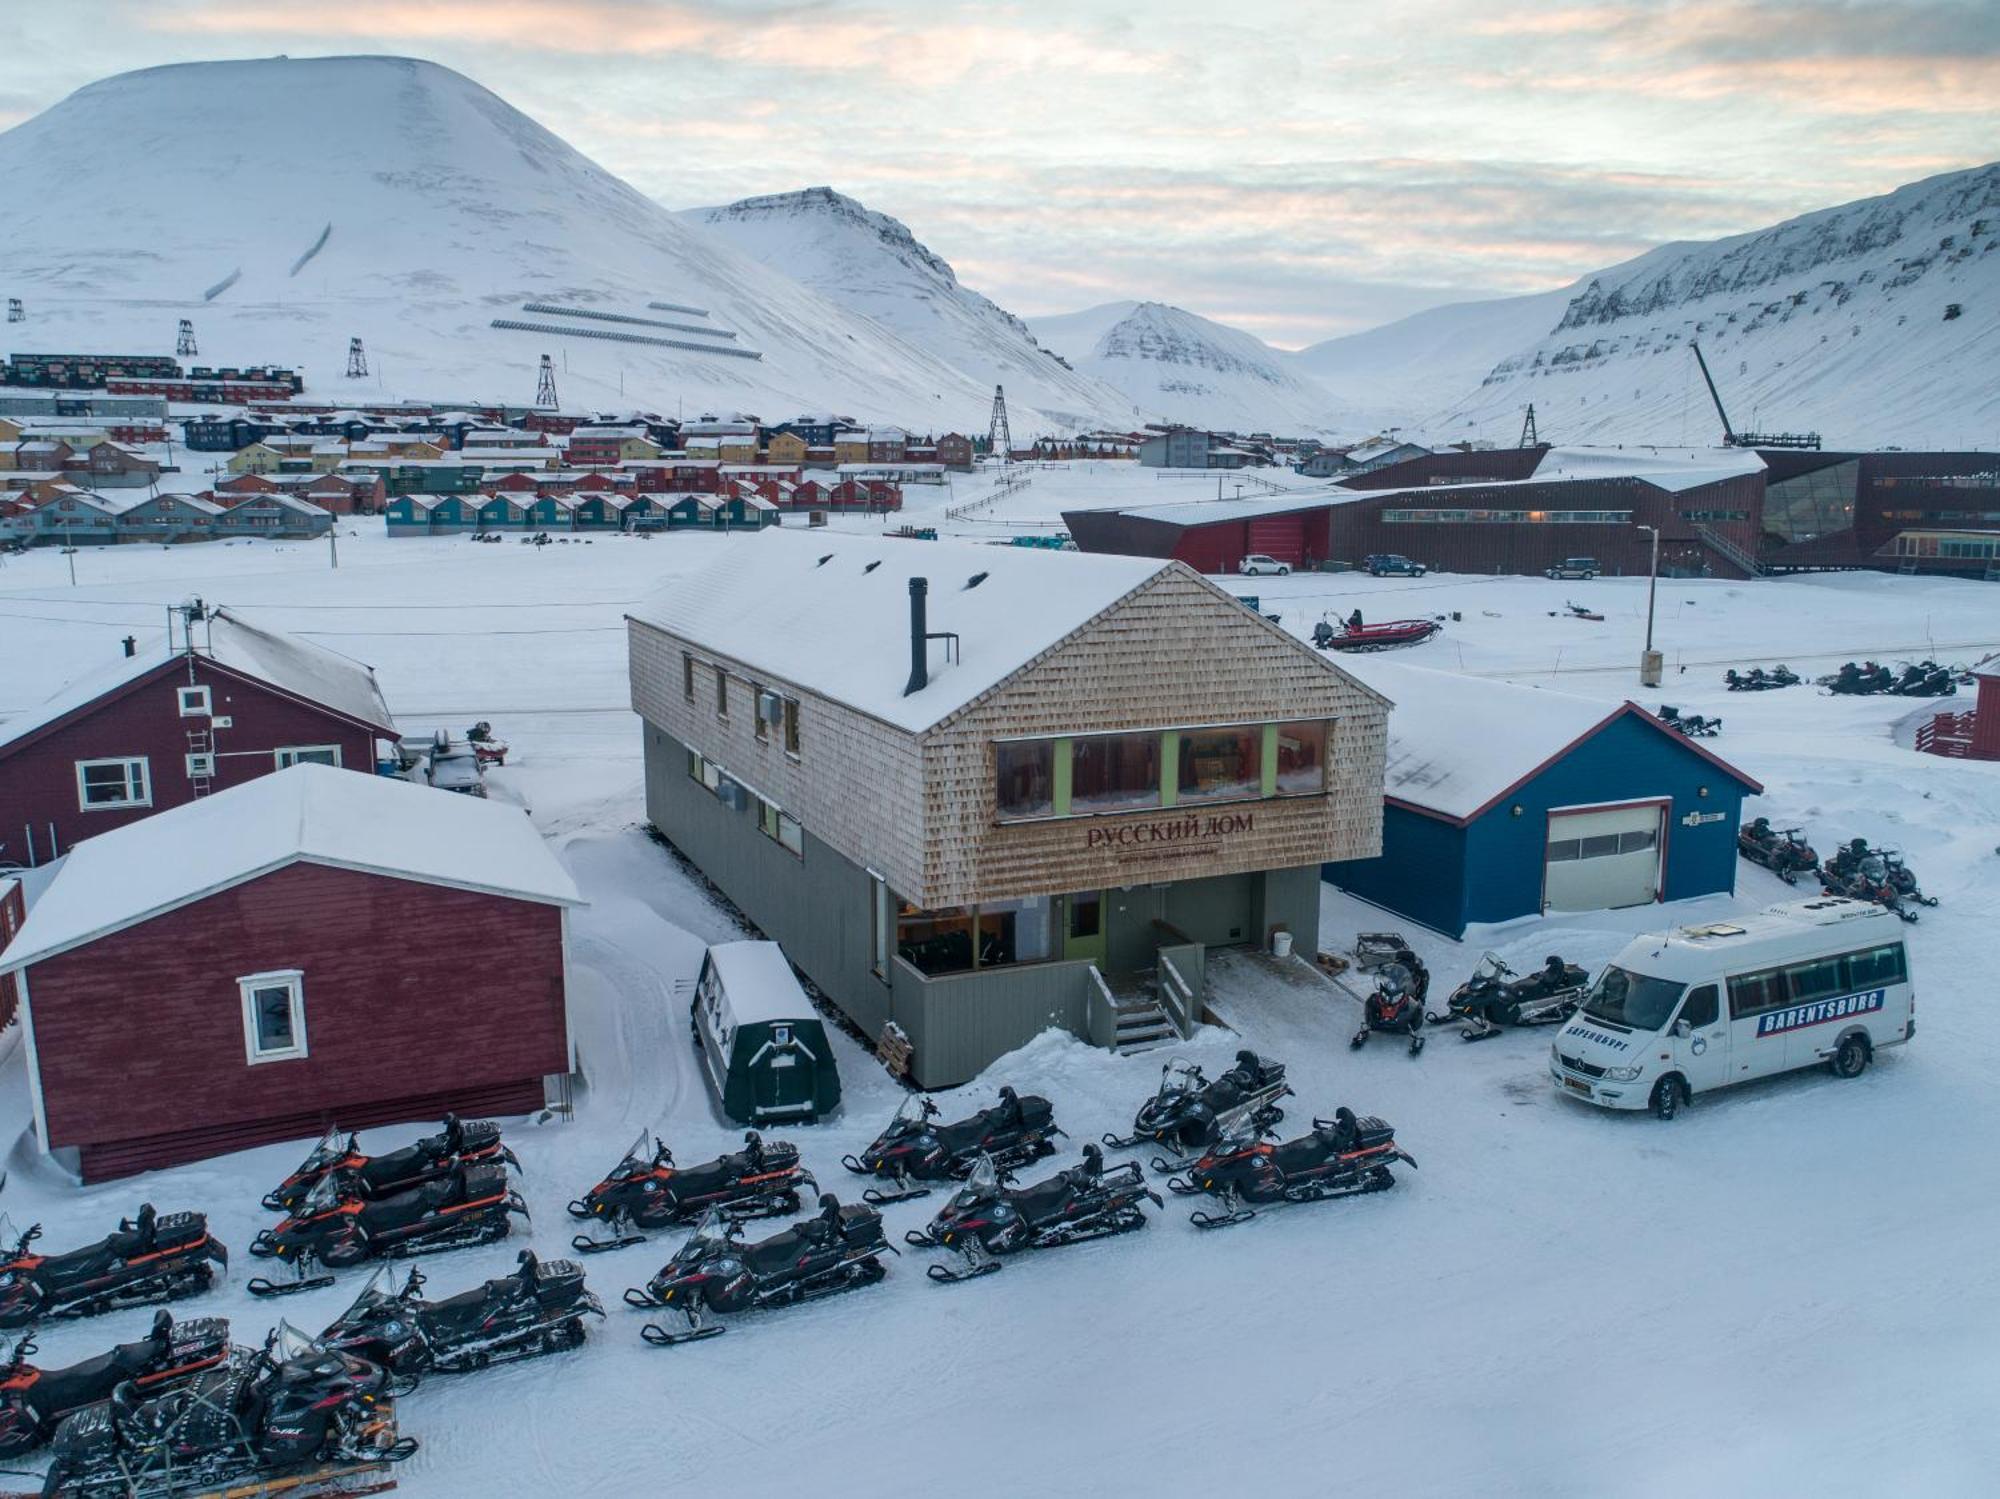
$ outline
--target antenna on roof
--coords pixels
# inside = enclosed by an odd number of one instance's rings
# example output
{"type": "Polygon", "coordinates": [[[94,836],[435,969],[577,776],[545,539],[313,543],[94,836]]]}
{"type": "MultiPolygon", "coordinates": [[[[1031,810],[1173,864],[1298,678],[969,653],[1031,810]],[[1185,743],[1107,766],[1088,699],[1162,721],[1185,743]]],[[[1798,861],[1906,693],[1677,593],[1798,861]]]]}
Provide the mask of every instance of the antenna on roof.
{"type": "Polygon", "coordinates": [[[167,607],[169,654],[195,655],[194,629],[197,624],[207,626],[208,612],[202,598],[191,596],[179,604],[167,607]],[[176,620],[179,625],[179,644],[176,646],[176,620]]]}
{"type": "Polygon", "coordinates": [[[1539,446],[1534,405],[1530,402],[1526,408],[1523,426],[1517,447],[1524,448],[1539,446]]]}

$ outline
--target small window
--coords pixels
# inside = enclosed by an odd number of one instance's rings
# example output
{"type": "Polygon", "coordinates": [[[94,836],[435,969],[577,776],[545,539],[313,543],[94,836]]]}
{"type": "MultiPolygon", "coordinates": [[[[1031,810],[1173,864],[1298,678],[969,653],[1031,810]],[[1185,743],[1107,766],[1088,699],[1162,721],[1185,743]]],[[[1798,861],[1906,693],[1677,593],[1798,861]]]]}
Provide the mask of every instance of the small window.
{"type": "Polygon", "coordinates": [[[1719,990],[1713,984],[1701,986],[1691,990],[1683,1005],[1679,1019],[1686,1020],[1692,1029],[1700,1029],[1714,1024],[1719,1017],[1719,990]]]}
{"type": "Polygon", "coordinates": [[[341,765],[341,754],[339,745],[282,747],[275,751],[276,768],[281,769],[301,763],[319,764],[337,767],[341,765]]]}
{"type": "Polygon", "coordinates": [[[1790,1002],[1785,973],[1780,967],[1743,975],[1732,976],[1727,980],[1732,1018],[1740,1020],[1782,1007],[1790,1002]]]}
{"type": "Polygon", "coordinates": [[[143,756],[76,762],[80,807],[84,810],[116,809],[151,806],[149,763],[143,756]]]}
{"type": "Polygon", "coordinates": [[[1845,959],[1846,982],[1844,986],[1850,993],[1902,983],[1906,976],[1906,959],[1903,944],[1898,942],[1884,946],[1848,954],[1845,959]]]}
{"type": "Polygon", "coordinates": [[[287,970],[249,976],[238,980],[243,1009],[247,1063],[253,1064],[306,1057],[307,1053],[302,971],[287,970]]]}
{"type": "Polygon", "coordinates": [[[695,697],[695,664],[691,653],[683,652],[682,656],[685,700],[692,702],[695,697]]]}
{"type": "Polygon", "coordinates": [[[795,856],[803,858],[803,837],[802,826],[797,818],[780,810],[777,821],[777,838],[780,845],[795,856]]]}
{"type": "Polygon", "coordinates": [[[186,774],[190,779],[211,778],[215,775],[215,754],[210,753],[191,753],[185,756],[185,764],[186,774]]]}
{"type": "Polygon", "coordinates": [[[778,700],[776,695],[765,690],[760,684],[751,683],[751,696],[755,711],[753,717],[753,732],[759,742],[768,742],[771,716],[776,712],[778,700]]]}
{"type": "Polygon", "coordinates": [[[703,769],[704,761],[701,753],[690,746],[684,746],[687,758],[687,771],[689,778],[699,781],[703,780],[703,769]]]}
{"type": "Polygon", "coordinates": [[[207,685],[180,686],[176,690],[178,712],[180,717],[206,717],[212,714],[211,688],[207,685]]]}
{"type": "Polygon", "coordinates": [[[800,704],[796,699],[786,698],[783,702],[783,743],[785,752],[795,758],[801,755],[800,726],[800,704]]]}
{"type": "Polygon", "coordinates": [[[718,718],[726,718],[728,714],[728,672],[719,665],[716,669],[715,687],[715,710],[718,718]]]}

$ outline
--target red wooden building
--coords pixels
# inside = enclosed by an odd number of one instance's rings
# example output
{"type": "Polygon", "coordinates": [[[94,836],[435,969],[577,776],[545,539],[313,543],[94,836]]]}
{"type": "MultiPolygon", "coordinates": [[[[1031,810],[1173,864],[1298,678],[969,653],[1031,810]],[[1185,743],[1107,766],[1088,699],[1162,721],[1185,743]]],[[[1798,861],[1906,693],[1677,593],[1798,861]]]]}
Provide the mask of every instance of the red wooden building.
{"type": "Polygon", "coordinates": [[[0,861],[36,866],[59,856],[85,839],[302,761],[331,764],[372,776],[377,738],[394,738],[396,731],[370,667],[300,640],[261,629],[220,608],[193,626],[193,648],[120,659],[104,672],[74,683],[48,702],[0,723],[0,861]]]}
{"type": "Polygon", "coordinates": [[[36,1137],[45,1151],[69,1152],[86,1182],[324,1131],[439,1118],[442,1113],[519,1114],[543,1107],[550,1083],[572,1070],[565,969],[567,909],[581,902],[573,883],[521,810],[384,778],[303,764],[104,835],[79,846],[34,904],[0,965],[19,979],[36,1137]]]}
{"type": "MultiPolygon", "coordinates": [[[[26,912],[24,888],[19,877],[0,876],[0,952],[4,952],[25,921],[26,912]]],[[[13,1021],[18,1009],[19,985],[13,974],[0,970],[0,1029],[13,1021]]]]}

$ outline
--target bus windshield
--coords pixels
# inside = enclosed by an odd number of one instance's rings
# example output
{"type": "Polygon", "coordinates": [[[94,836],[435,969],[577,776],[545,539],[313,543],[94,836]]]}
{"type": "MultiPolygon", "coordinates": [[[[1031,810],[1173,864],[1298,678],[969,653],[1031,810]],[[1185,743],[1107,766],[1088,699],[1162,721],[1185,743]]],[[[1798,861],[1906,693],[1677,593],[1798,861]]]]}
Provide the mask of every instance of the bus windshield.
{"type": "Polygon", "coordinates": [[[1582,1008],[1585,1015],[1598,1020],[1647,1032],[1657,1032],[1664,1026],[1686,986],[1680,982],[1637,974],[1608,964],[1598,978],[1582,1008]]]}

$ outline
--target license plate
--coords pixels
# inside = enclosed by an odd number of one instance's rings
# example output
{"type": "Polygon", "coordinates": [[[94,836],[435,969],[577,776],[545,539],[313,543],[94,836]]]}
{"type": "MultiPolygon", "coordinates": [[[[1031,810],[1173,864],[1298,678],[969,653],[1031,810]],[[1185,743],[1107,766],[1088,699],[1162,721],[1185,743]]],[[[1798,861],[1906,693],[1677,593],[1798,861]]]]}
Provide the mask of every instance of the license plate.
{"type": "Polygon", "coordinates": [[[1564,1078],[1563,1082],[1565,1087],[1580,1095],[1589,1096],[1591,1089],[1589,1085],[1572,1078],[1564,1078]]]}

